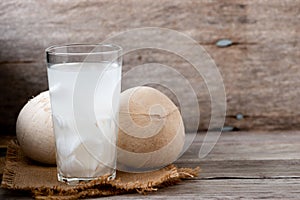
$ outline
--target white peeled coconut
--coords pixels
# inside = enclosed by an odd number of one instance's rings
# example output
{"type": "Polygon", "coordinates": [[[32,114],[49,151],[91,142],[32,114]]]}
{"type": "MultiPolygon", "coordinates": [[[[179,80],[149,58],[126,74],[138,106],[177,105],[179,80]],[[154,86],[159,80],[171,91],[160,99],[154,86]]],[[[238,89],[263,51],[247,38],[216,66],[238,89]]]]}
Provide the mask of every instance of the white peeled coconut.
{"type": "Polygon", "coordinates": [[[19,144],[25,155],[34,160],[42,163],[51,164],[56,164],[56,154],[55,141],[52,122],[51,111],[50,99],[49,94],[49,90],[41,93],[37,96],[32,99],[24,106],[20,112],[17,120],[16,129],[16,133],[19,144]]]}
{"type": "Polygon", "coordinates": [[[121,93],[120,100],[119,125],[119,131],[117,144],[118,148],[117,155],[118,169],[125,171],[144,171],[156,169],[167,165],[175,161],[181,153],[184,145],[185,134],[183,122],[180,112],[173,102],[165,95],[154,88],[142,86],[128,89],[121,93]]]}

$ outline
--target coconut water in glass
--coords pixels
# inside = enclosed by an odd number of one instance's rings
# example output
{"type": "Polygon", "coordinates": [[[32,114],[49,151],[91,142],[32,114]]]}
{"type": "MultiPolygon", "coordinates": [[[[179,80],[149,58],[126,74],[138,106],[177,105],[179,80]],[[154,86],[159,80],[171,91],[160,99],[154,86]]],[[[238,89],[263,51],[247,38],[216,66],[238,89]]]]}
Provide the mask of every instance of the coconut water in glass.
{"type": "Polygon", "coordinates": [[[48,68],[47,66],[49,88],[50,94],[52,115],[56,144],[57,172],[58,180],[70,184],[75,184],[81,181],[89,181],[104,176],[110,179],[115,178],[116,172],[116,144],[118,129],[118,125],[119,99],[121,87],[121,70],[122,66],[121,49],[118,45],[101,45],[75,45],[57,46],[51,47],[46,50],[48,68]]]}

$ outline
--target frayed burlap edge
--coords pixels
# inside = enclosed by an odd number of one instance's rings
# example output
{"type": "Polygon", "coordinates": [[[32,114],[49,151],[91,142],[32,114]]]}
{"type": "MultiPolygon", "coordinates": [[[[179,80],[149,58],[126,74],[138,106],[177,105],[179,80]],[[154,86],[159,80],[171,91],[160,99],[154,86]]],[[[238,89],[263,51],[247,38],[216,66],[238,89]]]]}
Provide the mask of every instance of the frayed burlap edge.
{"type": "Polygon", "coordinates": [[[8,145],[7,151],[6,155],[5,166],[3,170],[3,174],[2,178],[1,187],[9,189],[19,189],[14,187],[14,183],[15,173],[17,165],[18,146],[18,144],[17,140],[12,140],[8,145]]]}
{"type": "MultiPolygon", "coordinates": [[[[14,184],[15,180],[15,172],[18,168],[17,163],[19,158],[20,148],[17,141],[13,139],[8,146],[6,160],[6,164],[3,172],[3,176],[1,186],[3,188],[11,189],[16,190],[24,190],[31,191],[35,199],[42,200],[46,199],[55,200],[71,200],[81,198],[92,197],[96,197],[116,195],[127,193],[133,193],[137,192],[142,194],[146,194],[148,192],[157,191],[158,188],[164,187],[176,184],[183,179],[187,179],[197,177],[201,171],[199,167],[193,169],[189,168],[178,168],[174,165],[170,165],[153,173],[161,173],[165,175],[160,178],[154,181],[147,181],[143,180],[139,181],[139,180],[131,182],[132,181],[122,181],[122,174],[126,174],[125,172],[118,172],[121,178],[116,179],[109,182],[106,177],[102,177],[84,184],[80,184],[71,188],[62,187],[58,185],[51,187],[39,187],[35,188],[31,187],[25,187],[19,188],[14,184]]],[[[129,174],[127,173],[127,179],[129,174]]]]}
{"type": "Polygon", "coordinates": [[[2,177],[3,172],[5,165],[5,157],[0,157],[0,176],[2,177]]]}
{"type": "Polygon", "coordinates": [[[147,192],[151,192],[156,191],[160,188],[168,186],[173,185],[179,182],[183,179],[187,179],[197,177],[200,171],[199,167],[193,169],[189,168],[181,168],[177,169],[177,166],[171,165],[163,169],[169,172],[167,175],[158,180],[154,182],[149,182],[145,184],[138,181],[127,183],[129,184],[124,184],[118,179],[107,181],[105,177],[90,182],[85,184],[81,184],[71,189],[62,188],[58,186],[51,188],[37,188],[32,191],[36,199],[41,200],[47,199],[54,200],[71,200],[80,198],[93,197],[108,196],[129,193],[133,193],[137,192],[141,194],[147,194],[147,192]]]}

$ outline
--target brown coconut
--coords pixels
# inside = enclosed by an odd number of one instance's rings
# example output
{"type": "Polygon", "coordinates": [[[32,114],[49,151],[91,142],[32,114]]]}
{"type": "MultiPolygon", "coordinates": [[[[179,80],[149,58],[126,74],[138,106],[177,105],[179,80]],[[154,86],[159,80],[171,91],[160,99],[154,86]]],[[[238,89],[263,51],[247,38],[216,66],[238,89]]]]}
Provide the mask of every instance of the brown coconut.
{"type": "Polygon", "coordinates": [[[119,168],[130,169],[150,169],[164,166],[173,162],[177,159],[181,152],[184,144],[185,133],[182,118],[178,109],[172,101],[165,95],[154,88],[142,86],[129,89],[121,93],[120,101],[119,124],[119,131],[117,144],[118,148],[118,162],[119,168]]]}

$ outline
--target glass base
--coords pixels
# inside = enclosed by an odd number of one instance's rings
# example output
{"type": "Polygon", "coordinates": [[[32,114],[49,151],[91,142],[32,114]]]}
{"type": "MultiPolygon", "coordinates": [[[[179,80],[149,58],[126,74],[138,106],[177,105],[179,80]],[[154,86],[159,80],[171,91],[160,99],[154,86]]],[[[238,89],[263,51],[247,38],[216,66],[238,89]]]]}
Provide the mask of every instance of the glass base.
{"type": "MultiPolygon", "coordinates": [[[[92,180],[98,179],[100,177],[66,177],[58,173],[57,172],[58,181],[66,183],[69,185],[76,185],[83,182],[88,182],[92,180]]],[[[107,180],[111,180],[115,179],[116,175],[116,171],[115,170],[112,174],[107,177],[107,180]]]]}

